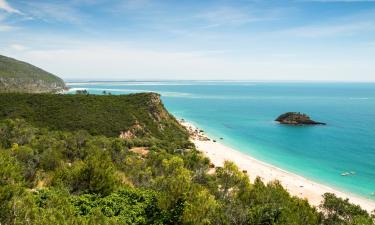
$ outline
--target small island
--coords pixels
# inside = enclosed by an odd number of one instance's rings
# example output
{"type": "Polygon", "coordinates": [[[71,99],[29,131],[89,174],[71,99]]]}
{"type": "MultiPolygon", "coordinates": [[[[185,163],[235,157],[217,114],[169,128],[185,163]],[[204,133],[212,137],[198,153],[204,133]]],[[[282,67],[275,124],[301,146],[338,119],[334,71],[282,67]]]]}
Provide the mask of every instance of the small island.
{"type": "Polygon", "coordinates": [[[326,125],[326,123],[318,122],[311,119],[308,115],[298,112],[288,112],[279,116],[275,121],[279,122],[280,124],[295,125],[326,125]]]}

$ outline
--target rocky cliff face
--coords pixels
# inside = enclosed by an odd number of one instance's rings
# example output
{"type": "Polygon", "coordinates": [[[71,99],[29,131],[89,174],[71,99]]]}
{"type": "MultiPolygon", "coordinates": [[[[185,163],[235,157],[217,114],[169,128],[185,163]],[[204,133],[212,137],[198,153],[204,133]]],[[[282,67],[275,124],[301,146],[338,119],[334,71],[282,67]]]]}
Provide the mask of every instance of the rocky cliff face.
{"type": "Polygon", "coordinates": [[[162,103],[160,98],[160,94],[154,93],[149,93],[149,99],[147,103],[149,109],[150,115],[151,116],[157,121],[162,121],[163,119],[167,119],[169,116],[168,112],[167,112],[162,103]]]}
{"type": "Polygon", "coordinates": [[[38,79],[13,78],[10,78],[0,77],[0,91],[3,92],[16,92],[37,93],[55,93],[63,91],[65,87],[65,83],[58,81],[54,82],[46,81],[38,79]]]}
{"type": "Polygon", "coordinates": [[[276,121],[282,124],[295,125],[327,125],[324,123],[315,121],[311,119],[308,115],[297,112],[289,112],[281,115],[274,121],[276,121]]]}
{"type": "Polygon", "coordinates": [[[19,61],[18,60],[3,56],[0,55],[0,92],[15,92],[38,93],[54,93],[62,91],[66,87],[64,81],[58,77],[39,68],[25,62],[19,61]]]}

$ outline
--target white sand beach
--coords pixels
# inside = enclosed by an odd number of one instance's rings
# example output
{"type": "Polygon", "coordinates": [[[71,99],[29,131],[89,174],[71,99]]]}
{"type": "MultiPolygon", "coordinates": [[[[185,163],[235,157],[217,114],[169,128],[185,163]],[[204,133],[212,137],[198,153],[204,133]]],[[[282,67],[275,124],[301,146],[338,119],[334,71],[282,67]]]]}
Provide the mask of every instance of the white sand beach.
{"type": "Polygon", "coordinates": [[[223,166],[224,161],[228,160],[234,162],[242,170],[246,170],[252,183],[257,176],[260,176],[265,183],[275,180],[279,180],[284,187],[292,195],[307,199],[312,205],[317,206],[321,203],[323,194],[328,192],[333,193],[342,198],[348,198],[350,202],[358,205],[370,212],[375,209],[375,201],[343,192],[307,179],[303,177],[281,169],[258,160],[248,155],[227,146],[217,141],[210,140],[193,125],[181,119],[181,124],[187,128],[191,133],[191,139],[199,150],[203,152],[211,161],[216,166],[223,166]]]}

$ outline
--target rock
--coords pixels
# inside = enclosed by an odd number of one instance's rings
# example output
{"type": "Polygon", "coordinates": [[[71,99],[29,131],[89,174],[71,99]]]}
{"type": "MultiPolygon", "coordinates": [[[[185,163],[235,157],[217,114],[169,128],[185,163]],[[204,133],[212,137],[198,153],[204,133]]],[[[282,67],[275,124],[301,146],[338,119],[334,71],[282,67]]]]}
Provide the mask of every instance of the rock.
{"type": "Polygon", "coordinates": [[[319,122],[312,120],[311,120],[309,116],[305,114],[297,112],[289,112],[281,115],[274,121],[276,121],[282,124],[295,125],[326,125],[326,123],[319,122]]]}

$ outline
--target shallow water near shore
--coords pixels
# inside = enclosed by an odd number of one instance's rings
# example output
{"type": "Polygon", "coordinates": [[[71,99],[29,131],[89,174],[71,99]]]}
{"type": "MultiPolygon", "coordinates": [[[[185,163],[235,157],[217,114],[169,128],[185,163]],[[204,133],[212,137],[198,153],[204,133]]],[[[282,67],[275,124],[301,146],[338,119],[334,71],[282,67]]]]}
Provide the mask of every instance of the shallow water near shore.
{"type": "Polygon", "coordinates": [[[368,198],[375,200],[375,83],[301,83],[239,82],[195,81],[153,81],[143,82],[139,81],[119,82],[81,82],[67,83],[72,88],[69,93],[73,93],[78,89],[86,89],[93,94],[102,94],[103,90],[112,94],[122,94],[151,91],[160,93],[167,109],[178,118],[184,118],[203,128],[208,135],[221,142],[263,161],[327,185],[368,198]],[[327,126],[288,126],[275,123],[274,119],[281,114],[288,111],[305,112],[315,120],[327,123],[327,126]],[[341,176],[345,172],[356,172],[347,176],[341,176]]]}

